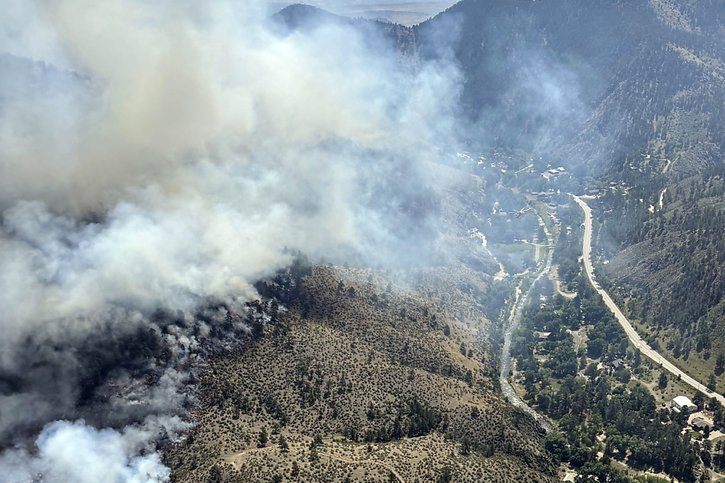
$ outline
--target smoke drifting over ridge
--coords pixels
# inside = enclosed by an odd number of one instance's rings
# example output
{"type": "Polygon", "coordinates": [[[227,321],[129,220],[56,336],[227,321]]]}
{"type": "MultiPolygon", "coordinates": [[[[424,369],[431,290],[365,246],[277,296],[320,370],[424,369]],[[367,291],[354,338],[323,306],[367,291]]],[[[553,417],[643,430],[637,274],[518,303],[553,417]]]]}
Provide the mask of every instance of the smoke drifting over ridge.
{"type": "Polygon", "coordinates": [[[431,201],[426,165],[436,154],[435,143],[454,138],[449,103],[457,94],[457,71],[444,63],[421,67],[413,74],[400,67],[393,52],[370,48],[369,40],[340,25],[324,25],[307,34],[276,35],[265,28],[258,8],[229,1],[201,7],[195,2],[85,1],[28,2],[11,0],[0,23],[0,292],[2,339],[0,343],[0,440],[8,449],[0,457],[0,471],[15,481],[43,473],[44,481],[144,481],[169,475],[154,452],[153,441],[187,427],[178,417],[188,396],[177,391],[186,381],[199,341],[254,295],[253,282],[292,262],[291,249],[340,261],[351,255],[374,264],[419,255],[408,242],[423,247],[435,244],[435,203],[431,201]],[[175,325],[160,325],[155,315],[160,308],[174,317],[175,325]],[[221,301],[224,305],[204,313],[208,300],[221,301]],[[35,455],[30,442],[42,426],[35,455]],[[151,373],[153,385],[137,380],[151,373]],[[135,359],[134,346],[147,356],[135,359]]]}

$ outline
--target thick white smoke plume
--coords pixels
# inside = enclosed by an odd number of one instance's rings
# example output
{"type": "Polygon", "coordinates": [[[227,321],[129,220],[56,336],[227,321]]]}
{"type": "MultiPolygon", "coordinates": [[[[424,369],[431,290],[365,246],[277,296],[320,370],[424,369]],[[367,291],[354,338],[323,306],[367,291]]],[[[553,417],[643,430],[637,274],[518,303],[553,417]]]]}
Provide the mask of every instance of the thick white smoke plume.
{"type": "Polygon", "coordinates": [[[49,483],[73,483],[124,482],[136,483],[167,480],[170,473],[169,469],[162,464],[158,453],[140,454],[149,439],[159,435],[148,434],[133,428],[128,428],[123,432],[107,429],[98,430],[88,426],[81,422],[56,421],[46,426],[37,438],[37,455],[31,455],[23,449],[7,451],[0,456],[0,467],[4,469],[4,481],[41,481],[49,483]]]}
{"type": "Polygon", "coordinates": [[[139,457],[136,452],[160,436],[146,429],[130,444],[132,428],[147,428],[149,414],[178,414],[184,401],[176,390],[187,375],[174,361],[186,363],[215,320],[224,318],[223,310],[197,322],[194,315],[211,299],[233,308],[255,296],[253,282],[290,263],[295,249],[314,257],[341,258],[352,253],[373,264],[419,255],[409,249],[435,243],[426,229],[435,226],[435,206],[427,192],[427,163],[436,157],[435,143],[451,136],[450,100],[455,96],[457,73],[444,65],[420,66],[412,74],[392,51],[344,25],[326,25],[305,33],[283,33],[265,28],[265,16],[246,2],[222,2],[115,0],[9,0],[0,17],[0,329],[0,444],[27,446],[6,451],[0,459],[0,472],[14,481],[42,472],[47,481],[142,481],[165,478],[168,473],[154,454],[139,457]],[[156,382],[147,388],[133,379],[136,368],[126,349],[135,345],[164,359],[151,363],[156,382]],[[127,417],[140,424],[118,431],[53,420],[82,418],[95,426],[123,427],[127,417]],[[155,324],[154,313],[161,308],[177,321],[171,328],[155,324]],[[39,429],[46,424],[35,444],[29,444],[39,429]],[[139,404],[123,405],[130,396],[139,404]]]}

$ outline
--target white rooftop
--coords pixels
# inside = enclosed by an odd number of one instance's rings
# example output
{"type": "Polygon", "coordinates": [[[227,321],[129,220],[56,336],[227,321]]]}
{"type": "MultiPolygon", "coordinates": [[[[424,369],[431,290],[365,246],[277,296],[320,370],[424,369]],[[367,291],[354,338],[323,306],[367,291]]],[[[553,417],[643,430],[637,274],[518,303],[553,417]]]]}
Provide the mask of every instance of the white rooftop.
{"type": "Polygon", "coordinates": [[[681,407],[694,406],[696,406],[694,404],[688,397],[680,395],[681,396],[676,396],[673,400],[674,403],[681,407]]]}

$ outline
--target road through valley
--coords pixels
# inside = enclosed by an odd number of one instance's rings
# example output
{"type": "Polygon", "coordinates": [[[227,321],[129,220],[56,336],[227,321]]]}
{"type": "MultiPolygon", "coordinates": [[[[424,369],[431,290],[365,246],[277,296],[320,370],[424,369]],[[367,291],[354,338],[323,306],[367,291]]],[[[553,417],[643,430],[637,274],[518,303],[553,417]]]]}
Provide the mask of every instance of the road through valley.
{"type": "Polygon", "coordinates": [[[617,320],[624,330],[632,344],[640,350],[641,354],[649,358],[675,376],[680,378],[684,382],[709,397],[715,397],[721,404],[725,405],[725,399],[722,395],[710,390],[704,385],[693,378],[674,365],[651,347],[636,331],[634,327],[609,295],[599,284],[596,280],[592,263],[591,251],[592,243],[592,210],[586,202],[584,197],[572,196],[585,213],[584,230],[582,252],[586,274],[593,287],[602,297],[606,305],[615,316],[617,320]]]}

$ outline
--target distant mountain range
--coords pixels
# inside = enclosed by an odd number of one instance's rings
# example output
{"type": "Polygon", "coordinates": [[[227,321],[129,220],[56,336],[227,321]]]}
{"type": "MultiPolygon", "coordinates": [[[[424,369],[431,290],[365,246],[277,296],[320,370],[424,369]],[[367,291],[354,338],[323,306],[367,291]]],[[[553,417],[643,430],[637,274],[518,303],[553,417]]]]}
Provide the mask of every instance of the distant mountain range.
{"type": "MultiPolygon", "coordinates": [[[[307,4],[341,15],[353,18],[379,19],[388,22],[411,26],[422,22],[432,17],[456,2],[452,0],[319,0],[310,0],[307,4]]],[[[268,0],[269,5],[277,10],[284,8],[288,3],[275,0],[268,0]]]]}

